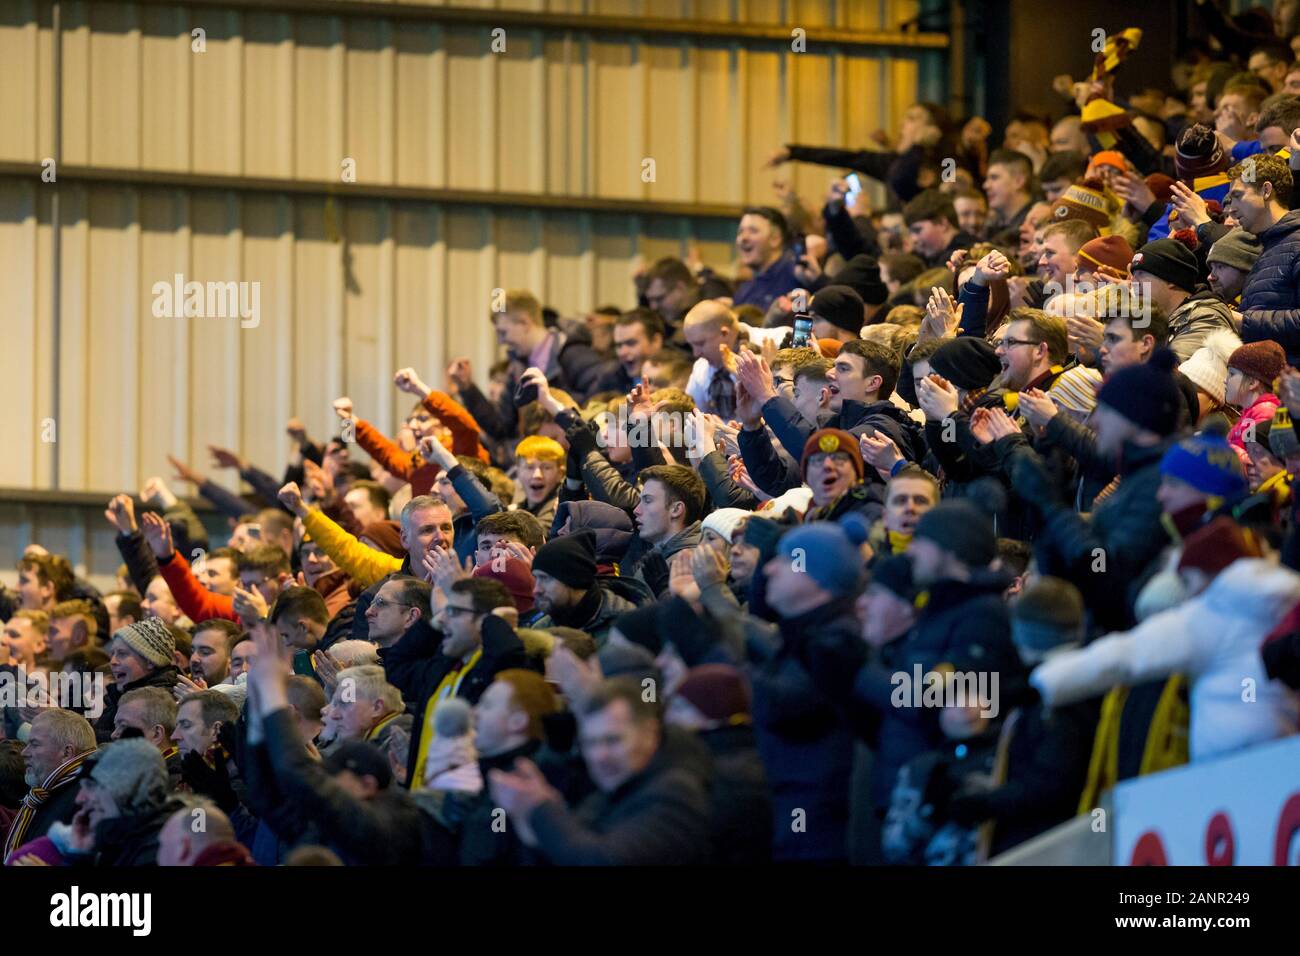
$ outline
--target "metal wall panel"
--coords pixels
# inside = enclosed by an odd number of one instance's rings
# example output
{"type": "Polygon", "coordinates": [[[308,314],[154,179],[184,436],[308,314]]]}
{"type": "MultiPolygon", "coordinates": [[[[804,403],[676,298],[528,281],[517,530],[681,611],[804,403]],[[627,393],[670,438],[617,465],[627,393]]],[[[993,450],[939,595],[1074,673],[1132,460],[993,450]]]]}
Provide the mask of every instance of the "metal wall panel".
{"type": "MultiPolygon", "coordinates": [[[[918,56],[814,45],[804,54],[772,41],[509,28],[505,53],[493,53],[487,26],[182,4],[89,2],[62,3],[63,163],[136,175],[159,172],[325,184],[333,195],[62,181],[61,359],[53,366],[51,186],[32,176],[0,175],[0,289],[5,337],[0,370],[10,401],[7,452],[0,459],[0,487],[50,487],[57,453],[60,489],[105,492],[137,487],[175,452],[205,467],[207,443],[231,445],[272,466],[287,452],[283,421],[297,413],[317,436],[332,428],[331,398],[351,393],[359,413],[390,429],[409,404],[390,387],[393,370],[410,363],[439,386],[448,359],[469,354],[481,380],[496,351],[486,319],[492,288],[527,286],[564,313],[632,302],[631,273],[638,264],[696,249],[707,265],[732,269],[734,223],[724,219],[565,209],[484,207],[348,197],[345,168],[363,185],[480,190],[546,197],[735,205],[773,200],[772,181],[781,175],[810,200],[819,200],[833,171],[811,167],[762,170],[766,155],[786,140],[863,145],[873,130],[891,125],[915,94],[918,56]],[[154,317],[154,288],[177,274],[194,281],[258,283],[261,314],[257,328],[241,328],[238,319],[154,317]],[[57,376],[61,409],[53,446],[41,440],[57,376]],[[206,48],[196,53],[190,31],[202,27],[206,48]],[[646,158],[655,160],[653,182],[642,175],[646,158]]],[[[54,153],[51,5],[47,0],[0,3],[0,162],[37,164],[54,153]]],[[[502,0],[499,10],[689,18],[861,30],[890,28],[915,13],[916,0],[502,0]]]]}

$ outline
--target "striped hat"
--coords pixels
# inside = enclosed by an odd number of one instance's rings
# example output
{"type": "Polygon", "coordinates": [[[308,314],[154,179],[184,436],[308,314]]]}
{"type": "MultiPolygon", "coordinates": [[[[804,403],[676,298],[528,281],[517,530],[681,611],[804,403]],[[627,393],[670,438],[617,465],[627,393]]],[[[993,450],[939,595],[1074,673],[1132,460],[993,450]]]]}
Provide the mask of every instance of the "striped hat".
{"type": "Polygon", "coordinates": [[[1086,414],[1091,413],[1096,403],[1096,392],[1102,381],[1102,376],[1099,371],[1082,365],[1078,365],[1060,374],[1049,391],[1049,395],[1058,406],[1065,410],[1086,414]]]}

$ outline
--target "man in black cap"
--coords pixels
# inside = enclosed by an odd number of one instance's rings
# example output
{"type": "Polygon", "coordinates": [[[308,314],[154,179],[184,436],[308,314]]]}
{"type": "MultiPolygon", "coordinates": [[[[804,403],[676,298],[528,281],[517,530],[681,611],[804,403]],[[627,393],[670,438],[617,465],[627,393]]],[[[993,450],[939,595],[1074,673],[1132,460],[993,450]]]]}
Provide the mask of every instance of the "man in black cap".
{"type": "Polygon", "coordinates": [[[553,538],[536,552],[532,566],[535,604],[550,618],[538,626],[562,625],[589,633],[602,647],[616,617],[634,608],[633,603],[614,593],[597,581],[594,536],[590,531],[553,538]]]}
{"type": "Polygon", "coordinates": [[[1041,513],[1044,528],[1035,543],[1039,571],[1071,581],[1081,591],[1098,627],[1108,630],[1126,630],[1134,625],[1132,601],[1169,538],[1162,522],[1162,507],[1155,494],[1161,481],[1160,464],[1166,450],[1176,439],[1185,402],[1173,376],[1174,352],[1161,348],[1145,363],[1121,368],[1106,380],[1099,392],[1094,416],[1096,454],[1119,461],[1118,480],[1100,494],[1090,520],[1086,521],[1061,499],[1058,483],[1051,479],[1037,454],[1024,447],[1011,453],[1011,471],[1014,489],[1024,501],[1041,513]]]}
{"type": "Polygon", "coordinates": [[[249,670],[249,748],[264,748],[271,779],[258,782],[267,791],[258,799],[282,807],[296,807],[283,817],[309,823],[299,832],[277,834],[283,839],[320,843],[329,847],[348,865],[380,865],[419,864],[446,857],[451,849],[435,845],[439,837],[433,823],[405,791],[394,785],[388,756],[366,741],[350,741],[339,745],[323,763],[313,759],[299,733],[286,691],[286,670],[281,642],[269,626],[257,626],[253,631],[259,654],[249,670]]]}
{"type": "Polygon", "coordinates": [[[813,335],[818,339],[828,338],[841,342],[848,342],[858,338],[865,320],[865,305],[860,295],[848,285],[828,285],[818,290],[814,296],[810,307],[813,317],[813,335]]]}
{"type": "Polygon", "coordinates": [[[1201,281],[1201,268],[1196,255],[1185,243],[1175,239],[1167,238],[1148,242],[1135,253],[1130,266],[1133,281],[1139,284],[1143,298],[1163,311],[1168,317],[1168,344],[1178,356],[1180,362],[1188,360],[1212,332],[1221,329],[1233,330],[1231,309],[1201,281]]]}

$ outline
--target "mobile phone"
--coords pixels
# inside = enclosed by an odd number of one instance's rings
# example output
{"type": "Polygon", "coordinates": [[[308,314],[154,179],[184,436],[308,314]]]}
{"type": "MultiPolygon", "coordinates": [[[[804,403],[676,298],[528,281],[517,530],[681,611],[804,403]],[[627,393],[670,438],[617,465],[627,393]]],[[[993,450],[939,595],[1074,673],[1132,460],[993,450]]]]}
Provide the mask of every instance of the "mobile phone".
{"type": "Polygon", "coordinates": [[[795,263],[799,264],[806,255],[807,251],[806,244],[806,237],[802,234],[798,234],[794,239],[792,247],[795,263]]]}
{"type": "Polygon", "coordinates": [[[859,196],[863,190],[861,179],[857,173],[850,173],[844,177],[848,184],[849,189],[845,197],[845,202],[846,208],[852,208],[857,202],[859,196]]]}
{"type": "Polygon", "coordinates": [[[796,313],[794,317],[794,331],[792,342],[792,348],[804,348],[810,346],[812,338],[813,316],[808,313],[796,313]]]}
{"type": "Polygon", "coordinates": [[[525,384],[521,383],[516,390],[514,394],[514,403],[516,407],[522,407],[537,401],[539,394],[538,386],[534,384],[525,384]]]}

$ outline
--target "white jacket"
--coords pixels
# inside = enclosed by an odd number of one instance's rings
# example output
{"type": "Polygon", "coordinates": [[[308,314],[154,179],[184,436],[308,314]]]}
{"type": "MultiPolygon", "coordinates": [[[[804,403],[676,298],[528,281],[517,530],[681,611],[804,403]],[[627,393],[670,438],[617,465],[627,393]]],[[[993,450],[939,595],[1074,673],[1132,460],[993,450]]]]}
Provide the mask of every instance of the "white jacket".
{"type": "Polygon", "coordinates": [[[1061,706],[1099,695],[1115,685],[1133,685],[1183,672],[1191,679],[1190,760],[1204,760],[1257,743],[1293,734],[1300,728],[1300,700],[1294,692],[1266,676],[1260,652],[1261,641],[1300,600],[1300,574],[1266,560],[1242,558],[1220,573],[1201,595],[1151,617],[1128,632],[1109,635],[1084,648],[1056,656],[1037,667],[1029,679],[1048,706],[1061,706]]]}

